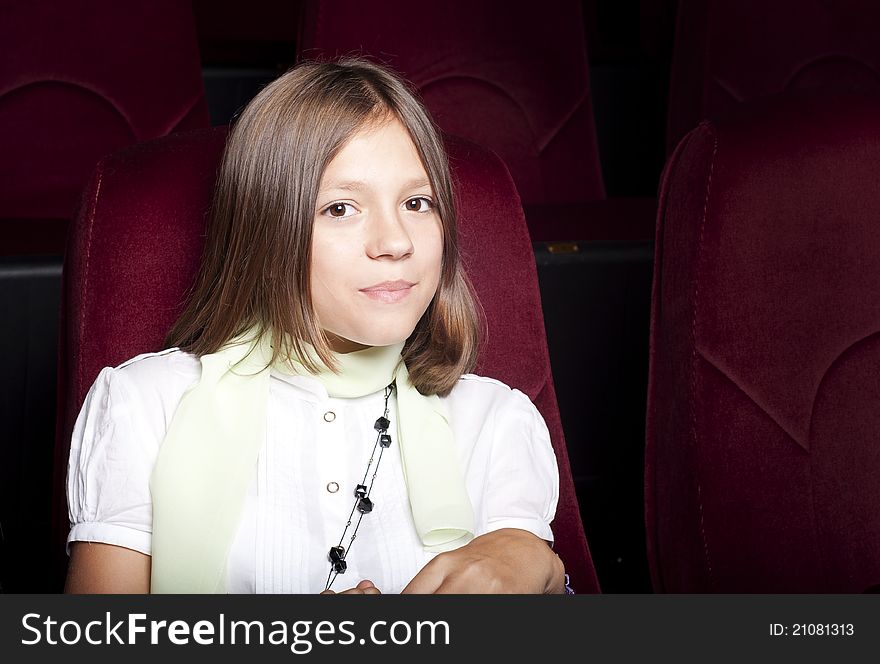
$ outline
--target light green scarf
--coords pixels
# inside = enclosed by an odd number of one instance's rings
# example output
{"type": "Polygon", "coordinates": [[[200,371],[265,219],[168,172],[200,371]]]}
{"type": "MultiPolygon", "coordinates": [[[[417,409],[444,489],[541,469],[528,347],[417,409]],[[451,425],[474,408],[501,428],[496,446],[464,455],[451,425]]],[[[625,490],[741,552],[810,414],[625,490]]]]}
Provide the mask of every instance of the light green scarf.
{"type": "MultiPolygon", "coordinates": [[[[226,588],[226,561],[239,524],[248,487],[252,481],[265,436],[272,348],[264,335],[255,342],[251,332],[227,344],[220,352],[201,357],[201,379],[183,395],[163,442],[150,482],[153,505],[152,566],[152,593],[224,593],[226,588]]],[[[439,397],[421,395],[410,383],[406,367],[400,356],[403,343],[334,356],[340,368],[339,375],[324,367],[318,375],[331,397],[350,398],[376,393],[395,379],[397,388],[399,447],[415,528],[427,551],[442,551],[459,547],[473,538],[474,516],[457,458],[447,415],[439,397]]],[[[293,360],[271,367],[290,374],[310,375],[300,363],[293,360]]],[[[371,436],[372,422],[364,422],[364,436],[371,436]]]]}

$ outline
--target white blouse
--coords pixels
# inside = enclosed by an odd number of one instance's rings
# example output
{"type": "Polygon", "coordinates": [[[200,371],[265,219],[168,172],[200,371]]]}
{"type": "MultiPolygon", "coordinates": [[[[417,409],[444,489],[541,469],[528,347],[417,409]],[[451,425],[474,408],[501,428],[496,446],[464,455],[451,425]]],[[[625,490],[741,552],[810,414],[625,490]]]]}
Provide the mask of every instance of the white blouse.
{"type": "MultiPolygon", "coordinates": [[[[330,398],[319,379],[271,372],[267,432],[227,564],[227,591],[231,593],[317,593],[324,590],[330,568],[328,549],[339,542],[354,503],[353,487],[361,481],[375,440],[374,422],[384,411],[384,391],[356,399],[330,398]]],[[[201,365],[197,357],[176,349],[141,355],[115,368],[103,368],[89,392],[73,430],[67,478],[67,494],[71,527],[67,541],[108,542],[150,555],[152,510],[149,480],[160,447],[176,407],[186,389],[199,379],[201,365]]],[[[558,501],[558,469],[544,420],[526,395],[496,380],[469,374],[462,377],[445,400],[476,523],[475,536],[506,527],[525,529],[546,540],[554,539],[550,529],[558,501]]],[[[369,579],[384,593],[399,593],[435,553],[425,552],[413,524],[399,452],[394,444],[385,452],[371,492],[374,510],[365,515],[347,557],[348,571],[337,578],[332,589],[339,591],[355,586],[361,579],[369,579]]],[[[392,395],[389,405],[392,441],[397,441],[395,422],[396,404],[392,395]]]]}

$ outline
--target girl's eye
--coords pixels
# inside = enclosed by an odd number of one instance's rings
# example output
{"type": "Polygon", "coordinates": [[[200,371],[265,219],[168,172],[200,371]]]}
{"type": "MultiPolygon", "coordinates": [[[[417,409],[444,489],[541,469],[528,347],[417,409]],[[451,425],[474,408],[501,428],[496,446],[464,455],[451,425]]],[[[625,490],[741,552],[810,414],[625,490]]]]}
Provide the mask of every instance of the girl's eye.
{"type": "Polygon", "coordinates": [[[358,211],[352,205],[347,203],[337,202],[330,205],[322,211],[322,214],[335,218],[346,218],[356,213],[358,211]]]}
{"type": "Polygon", "coordinates": [[[416,197],[406,200],[405,207],[408,211],[417,212],[427,212],[433,209],[433,201],[426,197],[416,197]]]}

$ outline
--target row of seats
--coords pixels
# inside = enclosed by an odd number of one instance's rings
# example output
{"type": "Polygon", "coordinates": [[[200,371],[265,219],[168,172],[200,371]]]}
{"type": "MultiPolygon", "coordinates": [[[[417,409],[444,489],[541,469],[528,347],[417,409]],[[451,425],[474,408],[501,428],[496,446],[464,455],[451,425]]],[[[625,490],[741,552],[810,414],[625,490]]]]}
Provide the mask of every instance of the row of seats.
{"type": "MultiPolygon", "coordinates": [[[[496,150],[511,171],[528,214],[534,240],[580,239],[598,233],[613,239],[617,228],[650,237],[652,218],[641,208],[615,208],[614,218],[578,204],[605,199],[591,102],[582,5],[574,0],[547,5],[537,12],[530,6],[500,2],[419,4],[396,0],[383,4],[383,12],[357,0],[322,0],[285,6],[283,19],[299,18],[298,57],[366,53],[384,59],[413,80],[442,128],[496,150]]],[[[99,157],[129,144],[208,124],[191,3],[176,0],[122,5],[106,0],[83,9],[48,7],[39,3],[14,3],[6,8],[0,36],[16,56],[0,62],[0,210],[5,254],[59,253],[63,247],[64,222],[73,212],[86,178],[99,157]],[[33,40],[31,26],[39,26],[41,39],[33,40]]],[[[790,89],[824,87],[866,90],[880,88],[880,53],[872,32],[863,28],[880,20],[876,3],[854,0],[835,3],[782,0],[769,8],[754,0],[682,0],[679,7],[668,116],[669,150],[703,117],[719,117],[742,101],[790,89]]]]}
{"type": "MultiPolygon", "coordinates": [[[[541,14],[548,23],[506,5],[502,13],[485,9],[488,5],[468,6],[469,22],[462,24],[425,15],[413,18],[410,6],[407,23],[385,16],[382,21],[359,8],[362,3],[332,2],[307,2],[299,45],[305,56],[338,52],[367,51],[389,60],[415,82],[445,129],[470,137],[495,149],[505,160],[516,181],[520,196],[526,205],[531,239],[627,240],[632,242],[647,239],[654,227],[653,205],[640,206],[638,201],[604,200],[593,127],[583,30],[579,3],[561,3],[541,14]],[[367,34],[375,41],[368,43],[343,41],[351,36],[367,34]],[[444,51],[440,47],[430,59],[425,43],[449,47],[444,51]],[[487,117],[494,119],[489,129],[478,121],[487,117]],[[531,50],[524,59],[523,44],[528,44],[531,50]],[[510,117],[510,122],[498,122],[497,117],[510,117]],[[498,128],[509,130],[509,134],[499,134],[498,128]],[[502,16],[504,29],[496,29],[501,21],[502,16]],[[391,52],[386,44],[395,44],[391,52]],[[472,27],[462,31],[462,25],[472,27]]],[[[150,331],[150,321],[164,321],[174,313],[174,307],[161,301],[161,294],[130,309],[113,298],[113,288],[105,283],[109,275],[88,271],[102,264],[89,262],[105,251],[114,270],[113,277],[124,286],[140,276],[155,285],[155,263],[140,264],[138,256],[152,257],[154,261],[166,260],[151,245],[163,232],[161,216],[168,203],[155,208],[148,195],[143,198],[143,207],[129,211],[113,194],[100,189],[111,186],[118,166],[129,180],[137,176],[159,177],[153,167],[137,172],[145,160],[144,151],[157,150],[161,161],[166,150],[189,150],[187,141],[204,141],[202,149],[212,141],[216,149],[218,133],[210,133],[180,137],[181,142],[167,141],[134,148],[107,162],[88,192],[82,218],[97,215],[104,219],[116,219],[121,208],[144,227],[138,232],[124,224],[125,234],[120,236],[92,234],[92,226],[77,224],[70,230],[77,244],[70,245],[66,269],[64,335],[62,342],[69,352],[62,352],[59,433],[56,463],[56,484],[62,465],[68,432],[65,428],[81,397],[82,382],[88,385],[90,372],[98,371],[83,358],[92,357],[101,367],[156,344],[155,340],[135,336],[130,347],[123,342],[124,335],[113,326],[140,325],[150,331]],[[93,302],[95,321],[89,322],[84,308],[71,312],[80,300],[93,302]],[[71,383],[71,374],[77,374],[78,384],[71,383]],[[98,209],[99,204],[112,206],[110,210],[98,209]],[[97,274],[97,278],[86,278],[85,274],[97,274]],[[86,334],[95,327],[95,335],[86,334]]],[[[854,13],[855,3],[841,3],[837,9],[825,3],[810,3],[806,11],[800,4],[799,19],[805,26],[815,17],[815,29],[807,32],[812,37],[797,42],[803,46],[790,67],[763,68],[777,73],[767,76],[764,87],[750,85],[754,63],[745,58],[741,84],[733,85],[739,44],[724,42],[724,49],[718,49],[719,39],[709,36],[740,20],[744,34],[751,34],[756,50],[762,44],[760,32],[774,29],[785,15],[782,11],[770,15],[770,27],[748,19],[748,15],[731,9],[728,2],[682,3],[679,16],[677,53],[673,71],[673,93],[669,108],[675,110],[674,100],[686,98],[675,91],[705,88],[699,97],[703,102],[689,127],[705,114],[721,116],[739,114],[738,106],[745,105],[745,113],[756,113],[755,118],[742,121],[746,133],[765,126],[760,121],[762,111],[755,111],[747,101],[752,92],[760,96],[774,91],[784,99],[791,98],[792,88],[822,88],[831,99],[828,103],[843,114],[849,110],[833,100],[839,96],[826,91],[841,84],[863,91],[871,87],[871,76],[844,73],[848,71],[874,71],[868,43],[852,37],[867,14],[854,13]],[[820,29],[833,34],[822,41],[823,59],[812,59],[803,51],[817,39],[820,29]],[[704,92],[715,87],[737,93],[724,96],[704,92]],[[716,103],[718,99],[733,101],[724,110],[716,103]],[[775,87],[768,82],[776,75],[783,81],[775,87]],[[703,79],[686,74],[688,70],[705,74],[703,79]],[[844,55],[834,55],[835,43],[844,55]]],[[[203,93],[197,80],[198,62],[192,55],[192,20],[177,14],[173,25],[181,26],[176,43],[167,28],[154,38],[163,45],[162,58],[152,53],[148,57],[157,59],[147,68],[155,78],[157,68],[170,78],[161,82],[172,90],[167,97],[178,101],[176,114],[162,115],[168,109],[160,109],[165,98],[149,94],[151,87],[142,85],[133,75],[126,80],[128,93],[135,101],[136,112],[125,105],[126,94],[110,95],[101,103],[92,101],[111,88],[105,80],[89,84],[82,76],[52,74],[56,79],[22,79],[9,86],[0,97],[0,111],[12,109],[13,127],[29,126],[21,117],[26,116],[24,100],[34,99],[52,109],[89,107],[114,109],[92,125],[99,130],[106,124],[118,137],[100,148],[98,152],[110,152],[126,143],[139,143],[148,137],[206,124],[203,93]],[[110,117],[124,117],[130,131],[127,140],[116,140],[123,133],[112,129],[118,121],[110,117]],[[176,71],[184,88],[195,94],[175,96],[172,70],[176,71]],[[149,120],[138,130],[136,120],[149,120]],[[177,56],[184,58],[166,67],[177,56]]],[[[674,580],[689,576],[687,562],[692,560],[697,549],[677,550],[687,539],[677,539],[681,525],[674,512],[663,511],[668,503],[680,500],[682,506],[689,506],[695,501],[692,494],[679,495],[668,489],[668,471],[687,475],[695,472],[692,467],[678,467],[682,461],[678,438],[659,440],[653,427],[648,436],[648,542],[654,585],[658,590],[735,588],[735,584],[718,583],[720,564],[716,556],[710,563],[715,575],[713,585],[689,585],[674,580]],[[660,573],[676,560],[680,560],[684,571],[660,573]],[[657,468],[667,469],[657,475],[657,468]],[[672,528],[671,534],[663,529],[672,528]]],[[[4,244],[4,253],[56,253],[61,245],[65,204],[72,210],[90,166],[80,168],[79,185],[67,185],[67,194],[36,196],[26,183],[9,193],[9,200],[19,200],[18,206],[8,205],[9,214],[0,208],[0,217],[8,218],[11,242],[4,244]],[[28,218],[20,204],[30,190],[30,200],[56,201],[56,208],[48,207],[28,218]],[[44,230],[49,228],[62,229],[55,235],[54,244],[49,244],[44,230]]],[[[115,31],[106,29],[113,22],[144,26],[160,17],[167,21],[174,11],[188,13],[186,3],[153,3],[139,14],[134,10],[116,14],[95,2],[95,14],[85,14],[86,23],[99,29],[96,33],[105,34],[115,31]]],[[[589,555],[579,544],[583,536],[574,525],[577,521],[576,501],[569,485],[560,513],[565,532],[563,548],[570,551],[582,589],[595,589],[595,579],[589,555]]],[[[542,388],[523,383],[523,390],[542,401],[542,411],[554,430],[554,443],[559,454],[566,451],[551,382],[542,388]]],[[[660,374],[657,352],[668,348],[658,312],[668,311],[655,290],[652,347],[652,398],[665,389],[654,382],[660,374]]],[[[168,263],[169,293],[186,286],[194,248],[184,243],[179,254],[168,263]]],[[[132,72],[142,63],[143,53],[130,38],[127,43],[108,46],[105,52],[120,53],[122,61],[130,63],[132,72]]],[[[25,163],[35,155],[45,158],[46,151],[27,151],[20,144],[29,132],[19,131],[17,135],[6,139],[12,149],[7,154],[20,155],[25,163]]],[[[686,148],[682,148],[667,169],[660,219],[661,229],[668,209],[668,190],[686,148]]],[[[88,145],[89,141],[69,124],[61,123],[56,144],[67,145],[74,139],[88,145]]],[[[178,203],[185,206],[184,216],[202,208],[201,194],[182,194],[178,203]]],[[[678,255],[680,240],[666,240],[658,234],[657,255],[678,255]],[[671,252],[663,246],[673,246],[671,252]]],[[[560,402],[577,402],[578,386],[573,381],[560,390],[560,402]]],[[[200,172],[205,179],[196,188],[203,193],[210,190],[210,154],[200,172]]],[[[508,378],[502,363],[490,361],[482,366],[485,371],[508,378]]],[[[638,288],[630,287],[629,300],[638,300],[649,280],[641,280],[638,288]]],[[[66,520],[56,499],[56,534],[63,530],[66,520]]],[[[658,420],[661,400],[651,401],[649,424],[658,420]]],[[[51,27],[54,16],[17,16],[16,20],[39,20],[51,27]]],[[[681,331],[682,319],[675,319],[665,334],[672,335],[681,331]]],[[[554,366],[556,376],[564,375],[565,362],[557,360],[554,366]]],[[[705,508],[698,497],[708,489],[698,484],[696,501],[701,511],[705,508]]],[[[15,352],[16,335],[7,335],[11,351],[15,352]]],[[[65,121],[77,120],[80,114],[64,112],[65,121]]],[[[681,295],[674,286],[666,290],[673,299],[681,295]]],[[[594,369],[594,364],[574,373],[584,376],[594,369]]],[[[641,418],[639,403],[627,412],[641,418]]],[[[28,168],[10,169],[10,173],[27,175],[28,168]]],[[[500,286],[496,285],[488,288],[489,302],[500,286]]],[[[808,96],[801,99],[802,104],[820,104],[808,96]]],[[[676,137],[670,112],[670,142],[676,137]]],[[[514,385],[523,380],[514,373],[508,379],[514,385]]],[[[700,131],[714,131],[715,125],[702,125],[700,131]]],[[[45,182],[33,178],[31,185],[45,187],[45,182]]],[[[104,57],[107,66],[99,71],[111,72],[110,60],[104,57]]],[[[762,556],[753,555],[747,559],[759,564],[762,556]]],[[[79,57],[88,58],[89,49],[81,49],[79,57]]],[[[489,348],[489,357],[498,356],[499,350],[489,348]]],[[[72,65],[83,66],[76,58],[68,58],[72,65]]],[[[676,368],[687,367],[687,362],[677,361],[676,368]]],[[[692,196],[691,183],[682,186],[692,196]]],[[[665,269],[658,259],[654,270],[665,269]]],[[[512,239],[514,252],[522,248],[512,239]]],[[[756,577],[755,587],[760,587],[762,577],[756,577]]],[[[699,383],[695,373],[690,377],[695,384],[699,383]]],[[[734,580],[744,588],[742,577],[734,580]]],[[[544,301],[547,310],[548,295],[545,290],[544,301]]],[[[663,415],[668,418],[685,417],[680,415],[663,415]]],[[[67,29],[68,44],[73,32],[67,29]]],[[[655,288],[661,273],[657,272],[655,279],[655,288]]],[[[555,340],[551,329],[551,350],[555,340]]],[[[685,144],[694,144],[691,135],[685,144]]],[[[805,575],[796,579],[805,584],[805,575]]],[[[567,324],[563,318],[557,329],[567,324]]],[[[94,54],[100,45],[96,38],[94,54]]],[[[96,153],[86,159],[94,161],[96,153]]],[[[619,278],[614,287],[622,286],[619,278]]],[[[631,379],[635,372],[621,380],[631,379]]],[[[810,142],[809,133],[803,139],[810,142]]]]}

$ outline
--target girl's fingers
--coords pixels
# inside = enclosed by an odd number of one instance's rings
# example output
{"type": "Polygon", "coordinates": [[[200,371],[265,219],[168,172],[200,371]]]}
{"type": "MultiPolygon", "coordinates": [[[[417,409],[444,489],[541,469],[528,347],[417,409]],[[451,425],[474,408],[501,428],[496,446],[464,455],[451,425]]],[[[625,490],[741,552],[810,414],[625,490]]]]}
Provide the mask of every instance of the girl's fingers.
{"type": "Polygon", "coordinates": [[[359,582],[356,587],[338,592],[331,590],[326,590],[321,592],[320,595],[345,594],[354,594],[377,595],[382,593],[376,588],[372,581],[366,579],[359,582]]]}

